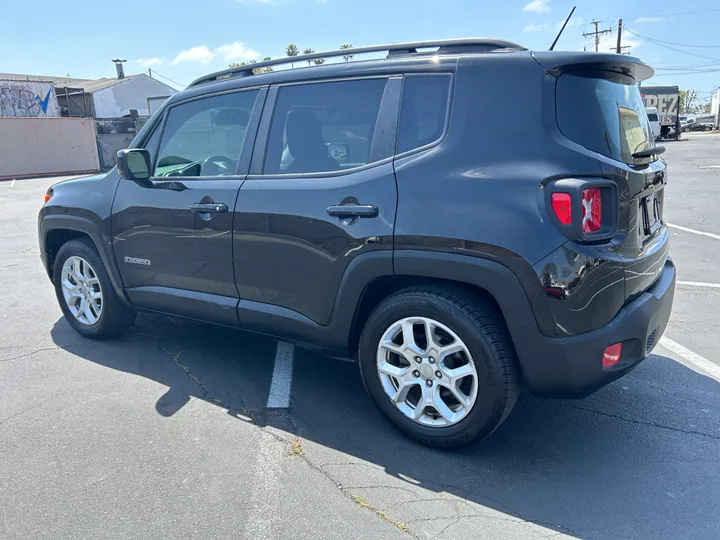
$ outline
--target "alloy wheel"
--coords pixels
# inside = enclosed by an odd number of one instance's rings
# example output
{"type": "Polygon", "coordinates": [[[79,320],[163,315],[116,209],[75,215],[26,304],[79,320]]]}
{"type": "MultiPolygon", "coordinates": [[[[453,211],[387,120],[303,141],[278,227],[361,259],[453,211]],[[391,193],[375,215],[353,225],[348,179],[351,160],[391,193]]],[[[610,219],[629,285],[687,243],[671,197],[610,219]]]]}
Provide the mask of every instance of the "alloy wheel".
{"type": "Polygon", "coordinates": [[[395,406],[410,419],[422,425],[434,427],[445,427],[453,425],[465,418],[475,403],[478,390],[478,377],[476,368],[469,350],[462,340],[446,325],[427,317],[411,317],[398,320],[386,330],[380,340],[377,352],[377,372],[385,392],[395,406]]]}
{"type": "Polygon", "coordinates": [[[97,274],[90,264],[84,259],[78,256],[71,256],[63,263],[61,278],[62,291],[68,309],[78,322],[84,325],[90,326],[98,322],[103,308],[103,292],[97,274]]]}

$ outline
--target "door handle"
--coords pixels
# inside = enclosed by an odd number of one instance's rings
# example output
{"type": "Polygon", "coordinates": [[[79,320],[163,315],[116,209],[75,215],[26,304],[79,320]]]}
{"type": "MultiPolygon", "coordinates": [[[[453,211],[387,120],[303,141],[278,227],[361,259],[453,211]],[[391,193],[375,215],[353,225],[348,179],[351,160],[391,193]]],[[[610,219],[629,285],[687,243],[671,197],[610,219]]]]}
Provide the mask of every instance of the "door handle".
{"type": "Polygon", "coordinates": [[[378,214],[378,207],[371,205],[349,204],[342,205],[332,205],[327,208],[327,213],[332,216],[346,216],[368,218],[376,217],[378,214]]]}
{"type": "Polygon", "coordinates": [[[201,213],[224,213],[228,211],[227,205],[223,203],[194,203],[190,205],[190,209],[194,212],[201,213]]]}

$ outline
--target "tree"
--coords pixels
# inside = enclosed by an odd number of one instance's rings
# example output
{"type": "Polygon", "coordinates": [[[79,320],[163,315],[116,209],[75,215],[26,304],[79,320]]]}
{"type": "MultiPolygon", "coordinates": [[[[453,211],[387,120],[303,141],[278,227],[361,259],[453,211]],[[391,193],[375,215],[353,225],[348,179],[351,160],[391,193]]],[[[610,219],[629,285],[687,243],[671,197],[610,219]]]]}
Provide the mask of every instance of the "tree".
{"type": "MultiPolygon", "coordinates": [[[[250,65],[258,62],[255,60],[250,60],[247,62],[233,63],[228,66],[229,68],[242,67],[240,66],[250,65]]],[[[263,68],[252,69],[254,74],[269,72],[273,71],[271,67],[267,67],[263,68]]],[[[271,57],[263,57],[263,61],[271,60],[271,57]]]]}
{"type": "Polygon", "coordinates": [[[697,99],[697,92],[694,90],[679,90],[679,114],[684,114],[693,113],[697,112],[698,108],[695,103],[697,99]]]}
{"type": "MultiPolygon", "coordinates": [[[[312,48],[308,48],[304,50],[303,53],[305,55],[313,54],[315,52],[312,48]]],[[[308,60],[308,65],[311,66],[313,62],[312,60],[308,60]]]]}
{"type": "MultiPolygon", "coordinates": [[[[352,49],[354,45],[345,43],[340,46],[340,50],[345,50],[352,49]]],[[[343,56],[344,61],[348,61],[352,59],[354,55],[349,54],[343,56]]]]}
{"type": "Polygon", "coordinates": [[[325,63],[325,60],[322,58],[317,58],[319,59],[314,59],[314,63],[317,65],[321,65],[325,63]]]}
{"type": "Polygon", "coordinates": [[[708,114],[712,113],[711,112],[711,102],[706,102],[702,107],[702,112],[708,114]]]}
{"type": "MultiPolygon", "coordinates": [[[[290,57],[294,57],[299,55],[299,50],[296,44],[289,44],[286,48],[285,50],[286,56],[290,57]]],[[[294,67],[294,63],[291,62],[291,67],[295,68],[294,67]]]]}

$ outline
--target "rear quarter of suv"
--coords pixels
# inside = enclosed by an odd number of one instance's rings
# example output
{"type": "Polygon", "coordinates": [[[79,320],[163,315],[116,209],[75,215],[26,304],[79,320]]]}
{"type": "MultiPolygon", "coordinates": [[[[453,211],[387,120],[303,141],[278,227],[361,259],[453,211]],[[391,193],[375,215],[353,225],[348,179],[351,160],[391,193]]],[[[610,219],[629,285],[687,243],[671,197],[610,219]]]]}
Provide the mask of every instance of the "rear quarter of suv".
{"type": "Polygon", "coordinates": [[[515,44],[493,40],[455,40],[358,49],[355,53],[389,50],[388,58],[258,74],[262,64],[209,75],[171,98],[146,125],[109,174],[54,185],[38,219],[43,259],[69,323],[88,337],[105,337],[125,328],[138,310],[150,310],[262,333],[358,360],[364,385],[382,412],[399,430],[428,445],[455,446],[482,439],[494,431],[512,410],[523,378],[537,396],[582,397],[626,373],[647,356],[663,332],[671,310],[676,272],[668,256],[668,233],[662,219],[667,168],[658,155],[637,86],[653,72],[637,59],[609,54],[530,52],[515,44]],[[519,121],[506,121],[509,109],[519,121]]]}

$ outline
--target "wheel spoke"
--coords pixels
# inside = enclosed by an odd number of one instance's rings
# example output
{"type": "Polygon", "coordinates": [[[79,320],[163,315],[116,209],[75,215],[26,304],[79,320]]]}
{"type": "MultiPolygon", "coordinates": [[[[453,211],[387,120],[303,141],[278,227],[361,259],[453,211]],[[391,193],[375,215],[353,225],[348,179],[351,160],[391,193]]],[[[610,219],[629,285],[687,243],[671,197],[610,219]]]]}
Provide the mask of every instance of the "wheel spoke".
{"type": "Polygon", "coordinates": [[[446,384],[448,385],[442,384],[453,396],[460,404],[461,406],[466,407],[469,405],[470,398],[466,395],[453,384],[446,384]]]}
{"type": "Polygon", "coordinates": [[[427,341],[426,350],[431,350],[429,349],[434,348],[437,346],[435,341],[434,336],[433,330],[434,326],[430,320],[426,319],[424,321],[424,327],[427,341]]]}
{"type": "Polygon", "coordinates": [[[411,368],[408,366],[399,367],[391,364],[387,362],[383,362],[378,365],[378,371],[379,371],[393,377],[397,378],[401,378],[409,372],[411,368]]]}
{"type": "Polygon", "coordinates": [[[395,403],[403,403],[406,401],[408,393],[412,386],[411,384],[407,384],[401,381],[400,380],[400,385],[396,392],[392,398],[395,403]]]}
{"type": "Polygon", "coordinates": [[[444,419],[449,423],[453,423],[455,419],[455,414],[447,405],[440,396],[439,387],[434,393],[433,400],[433,406],[444,419]]]}
{"type": "Polygon", "coordinates": [[[402,326],[403,344],[405,349],[415,351],[419,349],[415,341],[413,330],[413,324],[407,321],[403,321],[402,326]]]}
{"type": "Polygon", "coordinates": [[[445,359],[454,354],[465,351],[464,345],[458,341],[454,342],[444,346],[439,349],[439,361],[443,363],[445,359]]]}
{"type": "Polygon", "coordinates": [[[82,312],[89,324],[94,324],[97,320],[97,316],[93,313],[91,303],[87,302],[84,302],[82,312]]]}
{"type": "Polygon", "coordinates": [[[448,377],[451,381],[457,382],[463,378],[474,374],[475,372],[474,367],[469,363],[463,365],[453,369],[449,369],[445,368],[445,372],[448,377]]]}

